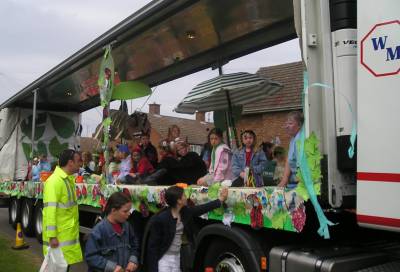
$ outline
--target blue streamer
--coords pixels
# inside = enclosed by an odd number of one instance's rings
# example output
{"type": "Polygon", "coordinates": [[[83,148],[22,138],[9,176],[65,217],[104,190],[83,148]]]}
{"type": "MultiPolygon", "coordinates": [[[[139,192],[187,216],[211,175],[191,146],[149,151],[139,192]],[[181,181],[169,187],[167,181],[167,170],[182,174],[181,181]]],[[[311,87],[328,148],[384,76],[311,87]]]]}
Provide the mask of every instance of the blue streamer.
{"type": "Polygon", "coordinates": [[[314,189],[314,185],[312,179],[305,152],[304,151],[304,146],[305,138],[304,125],[301,130],[300,139],[300,149],[298,152],[298,159],[299,157],[298,165],[301,171],[302,177],[307,190],[311,201],[313,205],[318,218],[320,224],[320,228],[318,230],[318,234],[326,239],[330,238],[329,230],[329,226],[336,225],[328,220],[325,215],[319,203],[314,189]]]}
{"type": "MultiPolygon", "coordinates": [[[[314,188],[314,184],[312,180],[310,170],[308,164],[306,155],[304,151],[305,135],[304,126],[302,126],[300,134],[300,147],[298,151],[297,149],[299,159],[297,163],[301,171],[302,177],[315,211],[320,224],[320,228],[318,230],[318,234],[326,239],[330,239],[329,226],[336,225],[328,220],[325,215],[318,201],[314,188]]],[[[308,83],[308,75],[305,70],[303,77],[303,108],[304,106],[304,95],[306,91],[309,88],[308,83]]],[[[309,87],[318,86],[333,89],[333,88],[327,85],[322,84],[318,83],[314,83],[309,87]]]]}

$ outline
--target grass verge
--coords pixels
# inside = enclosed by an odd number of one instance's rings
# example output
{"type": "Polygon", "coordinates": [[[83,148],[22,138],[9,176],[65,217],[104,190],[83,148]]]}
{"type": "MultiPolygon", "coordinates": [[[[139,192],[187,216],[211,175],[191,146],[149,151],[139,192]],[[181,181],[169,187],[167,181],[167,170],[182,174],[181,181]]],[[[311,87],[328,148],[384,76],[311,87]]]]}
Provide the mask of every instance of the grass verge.
{"type": "Polygon", "coordinates": [[[14,242],[0,236],[0,265],[1,263],[0,271],[26,272],[32,271],[39,271],[41,263],[41,259],[37,256],[33,254],[29,250],[16,250],[10,249],[14,242]]]}

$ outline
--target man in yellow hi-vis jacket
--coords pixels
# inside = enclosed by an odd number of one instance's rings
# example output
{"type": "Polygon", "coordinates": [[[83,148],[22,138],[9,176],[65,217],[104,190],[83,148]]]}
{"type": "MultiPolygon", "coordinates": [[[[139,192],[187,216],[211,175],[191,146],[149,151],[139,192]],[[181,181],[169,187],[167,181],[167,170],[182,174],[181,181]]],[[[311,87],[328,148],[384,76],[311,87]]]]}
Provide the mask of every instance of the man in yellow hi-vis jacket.
{"type": "Polygon", "coordinates": [[[64,255],[66,262],[70,265],[82,261],[82,254],[79,239],[79,218],[77,200],[76,202],[75,183],[73,174],[77,173],[82,163],[81,157],[79,153],[71,149],[67,149],[60,154],[59,163],[52,175],[48,178],[44,185],[43,202],[43,251],[46,256],[49,246],[52,248],[60,247],[64,255]]]}

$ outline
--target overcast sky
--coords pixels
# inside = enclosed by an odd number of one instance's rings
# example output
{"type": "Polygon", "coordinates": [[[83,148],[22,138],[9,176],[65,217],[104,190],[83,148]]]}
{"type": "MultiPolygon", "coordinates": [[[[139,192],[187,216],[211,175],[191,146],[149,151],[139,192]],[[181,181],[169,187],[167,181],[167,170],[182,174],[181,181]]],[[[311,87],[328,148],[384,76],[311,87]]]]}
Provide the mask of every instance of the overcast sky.
{"type": "MultiPolygon", "coordinates": [[[[25,86],[30,83],[74,53],[149,2],[149,0],[118,0],[112,1],[94,0],[0,0],[0,103],[5,101],[25,86]]],[[[247,56],[234,60],[224,66],[224,73],[243,71],[254,73],[261,67],[296,61],[300,60],[300,52],[297,39],[283,44],[251,54],[247,56]]],[[[208,69],[158,86],[148,103],[155,102],[161,104],[161,114],[193,118],[192,116],[175,114],[172,110],[194,86],[202,81],[216,76],[219,72],[208,69]]],[[[83,132],[85,136],[91,134],[101,118],[99,109],[94,109],[83,113],[83,132]]],[[[147,99],[143,98],[128,102],[128,108],[134,110],[140,108],[147,99]]],[[[147,112],[149,107],[145,105],[142,109],[147,112]]]]}

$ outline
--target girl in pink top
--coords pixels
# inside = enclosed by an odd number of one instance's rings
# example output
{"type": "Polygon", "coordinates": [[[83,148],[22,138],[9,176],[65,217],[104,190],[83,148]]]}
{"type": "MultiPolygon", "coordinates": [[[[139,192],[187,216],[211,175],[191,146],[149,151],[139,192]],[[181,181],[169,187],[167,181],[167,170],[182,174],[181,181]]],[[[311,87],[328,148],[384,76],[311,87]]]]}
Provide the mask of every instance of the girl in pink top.
{"type": "Polygon", "coordinates": [[[203,186],[208,186],[213,184],[217,182],[221,182],[225,180],[232,180],[232,168],[231,170],[232,154],[230,148],[222,142],[223,134],[221,130],[217,128],[213,128],[210,133],[210,142],[212,146],[211,161],[208,174],[197,181],[197,184],[203,186]]]}

